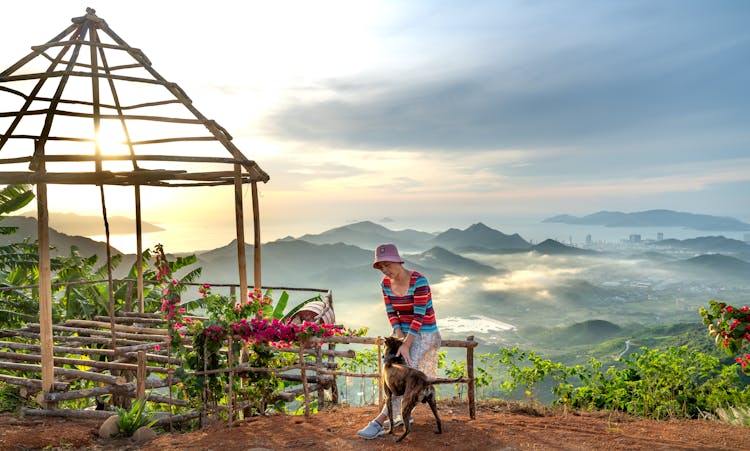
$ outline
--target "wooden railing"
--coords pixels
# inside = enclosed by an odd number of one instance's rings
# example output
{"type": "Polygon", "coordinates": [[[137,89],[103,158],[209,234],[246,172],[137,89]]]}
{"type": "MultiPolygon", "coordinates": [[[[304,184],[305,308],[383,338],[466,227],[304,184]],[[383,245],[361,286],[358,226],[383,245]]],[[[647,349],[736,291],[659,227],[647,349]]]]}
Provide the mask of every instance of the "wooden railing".
{"type": "MultiPolygon", "coordinates": [[[[179,359],[164,353],[170,340],[161,314],[121,311],[113,318],[102,316],[89,320],[72,319],[53,327],[55,391],[48,393],[39,393],[37,401],[44,405],[61,401],[99,396],[106,394],[134,399],[144,398],[171,406],[187,406],[186,401],[171,398],[171,386],[178,381],[173,377],[174,366],[183,364],[179,359]],[[77,379],[91,380],[102,386],[69,391],[69,382],[77,379]],[[147,388],[170,387],[170,396],[145,393],[147,388]],[[103,356],[109,361],[96,361],[74,356],[103,356]],[[160,380],[148,379],[149,374],[161,374],[160,380]],[[76,366],[89,366],[89,370],[72,369],[76,366]]],[[[215,406],[220,410],[228,410],[229,423],[244,405],[235,403],[231,391],[232,379],[248,372],[272,372],[289,381],[299,382],[301,386],[279,393],[277,398],[290,402],[303,393],[305,414],[309,416],[312,393],[317,393],[319,407],[324,406],[326,389],[331,391],[332,402],[337,403],[336,377],[340,376],[376,379],[378,387],[378,404],[382,407],[384,400],[381,375],[383,337],[360,337],[337,336],[322,338],[313,338],[303,347],[283,350],[298,354],[297,364],[282,368],[257,368],[238,362],[229,350],[237,337],[229,337],[223,350],[228,359],[228,368],[206,371],[187,372],[188,377],[226,372],[229,378],[229,401],[226,406],[215,406]],[[341,371],[337,359],[354,359],[357,355],[354,349],[341,349],[341,344],[376,345],[378,354],[377,371],[370,373],[341,371]],[[313,362],[308,362],[306,356],[313,356],[313,362]]],[[[18,330],[0,330],[0,372],[0,381],[21,386],[24,392],[29,394],[41,392],[41,381],[28,375],[41,373],[40,358],[40,345],[32,342],[39,339],[39,327],[35,324],[29,324],[18,330]],[[6,341],[2,337],[23,339],[6,341]],[[21,372],[25,377],[9,374],[21,372]]],[[[442,348],[466,348],[466,375],[459,379],[437,378],[436,384],[466,384],[469,415],[472,420],[476,417],[473,349],[478,345],[471,336],[464,340],[442,340],[442,348]]],[[[93,411],[74,411],[62,409],[26,409],[26,413],[37,415],[80,416],[109,415],[113,412],[93,411]]],[[[163,418],[161,424],[210,415],[204,406],[204,411],[163,418]]],[[[263,287],[276,290],[320,292],[331,296],[330,290],[286,287],[263,287]]],[[[212,286],[236,289],[236,284],[217,284],[212,286]]],[[[0,288],[11,289],[35,288],[35,286],[0,288]]],[[[124,279],[116,282],[134,283],[136,281],[124,279]]],[[[126,310],[134,303],[125,301],[126,310]]],[[[107,283],[101,281],[72,283],[107,283]]]]}

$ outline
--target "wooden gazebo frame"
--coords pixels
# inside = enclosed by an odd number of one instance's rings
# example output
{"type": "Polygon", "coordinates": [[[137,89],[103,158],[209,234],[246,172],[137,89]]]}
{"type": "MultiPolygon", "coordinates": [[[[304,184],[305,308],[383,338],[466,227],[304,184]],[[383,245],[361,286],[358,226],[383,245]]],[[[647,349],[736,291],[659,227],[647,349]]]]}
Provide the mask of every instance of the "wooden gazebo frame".
{"type": "Polygon", "coordinates": [[[269,177],[255,162],[247,159],[233,143],[230,134],[214,121],[203,116],[179,86],[164,79],[141,50],[130,46],[88,7],[85,15],[72,19],[72,25],[43,45],[33,46],[31,53],[0,73],[0,110],[11,105],[12,111],[0,111],[0,184],[36,184],[39,258],[39,293],[42,388],[46,394],[54,389],[48,204],[47,187],[52,184],[93,185],[100,187],[102,212],[107,240],[107,264],[109,272],[110,312],[114,344],[114,306],[109,235],[104,186],[133,186],[134,192],[136,225],[139,310],[143,313],[141,186],[188,187],[234,185],[236,230],[240,294],[248,290],[245,248],[242,184],[251,184],[254,231],[254,287],[261,287],[259,203],[257,182],[268,182],[269,177]],[[118,136],[110,149],[101,138],[107,129],[118,136]],[[152,149],[176,148],[177,152],[154,153],[152,149]],[[160,168],[159,164],[171,164],[171,169],[160,168]]]}

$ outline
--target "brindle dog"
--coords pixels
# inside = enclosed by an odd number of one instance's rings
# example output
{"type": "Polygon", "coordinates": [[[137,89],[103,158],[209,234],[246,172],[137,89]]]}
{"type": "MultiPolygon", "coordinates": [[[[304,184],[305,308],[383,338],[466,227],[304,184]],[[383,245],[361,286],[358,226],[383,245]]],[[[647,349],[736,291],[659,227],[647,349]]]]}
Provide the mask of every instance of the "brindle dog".
{"type": "MultiPolygon", "coordinates": [[[[433,384],[422,371],[406,366],[404,359],[396,354],[404,340],[395,337],[387,337],[385,341],[385,349],[383,380],[387,399],[388,417],[392,426],[394,423],[392,401],[393,396],[402,396],[402,417],[405,430],[403,434],[394,441],[399,442],[405,438],[410,432],[410,420],[412,411],[416,406],[418,402],[428,403],[436,419],[438,434],[442,433],[442,425],[437,409],[433,384]]],[[[391,426],[389,434],[393,434],[395,428],[391,426]]]]}

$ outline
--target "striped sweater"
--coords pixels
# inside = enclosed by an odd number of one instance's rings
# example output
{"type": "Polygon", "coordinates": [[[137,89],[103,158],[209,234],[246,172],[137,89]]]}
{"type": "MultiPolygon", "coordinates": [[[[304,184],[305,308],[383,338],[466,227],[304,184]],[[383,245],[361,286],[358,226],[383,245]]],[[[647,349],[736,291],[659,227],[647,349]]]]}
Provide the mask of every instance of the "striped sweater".
{"type": "Polygon", "coordinates": [[[398,296],[392,291],[390,278],[384,277],[381,282],[381,286],[387,315],[390,323],[394,329],[399,328],[405,333],[416,335],[420,333],[434,332],[438,330],[432,302],[431,291],[427,280],[420,272],[412,271],[408,290],[404,296],[398,296]]]}

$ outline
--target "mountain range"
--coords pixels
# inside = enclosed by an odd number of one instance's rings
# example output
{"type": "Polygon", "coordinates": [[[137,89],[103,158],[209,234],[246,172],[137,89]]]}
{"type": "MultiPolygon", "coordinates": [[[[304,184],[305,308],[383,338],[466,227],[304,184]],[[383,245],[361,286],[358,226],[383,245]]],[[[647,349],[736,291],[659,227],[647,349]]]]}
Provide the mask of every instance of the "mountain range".
{"type": "MultiPolygon", "coordinates": [[[[58,231],[62,233],[85,236],[105,235],[104,223],[101,216],[91,216],[69,213],[51,212],[49,216],[49,222],[58,231]]],[[[107,220],[110,234],[115,235],[127,235],[132,234],[136,227],[135,220],[122,216],[109,216],[107,220]]],[[[142,220],[141,227],[143,233],[149,233],[163,231],[163,228],[154,224],[142,220]]],[[[29,217],[36,218],[36,211],[31,211],[22,215],[22,217],[29,217]]]]}
{"type": "Polygon", "coordinates": [[[682,249],[694,252],[707,253],[724,253],[733,254],[738,253],[750,256],[750,243],[721,236],[707,236],[704,237],[680,240],[676,239],[668,239],[655,242],[650,242],[648,245],[656,247],[668,247],[676,249],[682,249]]]}
{"type": "MultiPolygon", "coordinates": [[[[263,286],[332,289],[334,294],[337,317],[347,322],[347,327],[385,328],[377,285],[383,275],[372,268],[373,248],[383,242],[398,243],[407,268],[423,272],[438,293],[441,317],[446,319],[445,337],[455,337],[464,332],[451,331],[447,324],[469,321],[478,312],[486,312],[487,318],[519,326],[517,334],[488,332],[479,337],[490,343],[513,343],[539,339],[528,327],[557,327],[590,319],[609,320],[613,325],[596,322],[589,324],[591,330],[573,338],[575,342],[589,342],[591,336],[615,334],[618,325],[679,320],[694,318],[697,306],[718,295],[739,299],[746,295],[750,278],[750,255],[748,243],[714,236],[682,240],[668,240],[625,247],[617,253],[572,247],[551,239],[532,245],[514,233],[504,233],[478,222],[462,230],[453,228],[441,233],[429,233],[412,230],[395,231],[371,222],[357,222],[314,234],[286,238],[265,243],[261,248],[263,286]]],[[[195,252],[198,267],[202,268],[201,283],[237,284],[237,242],[232,241],[216,249],[195,252]]],[[[105,244],[87,238],[65,235],[50,229],[50,239],[58,254],[67,255],[72,244],[77,246],[82,255],[98,254],[100,264],[104,262],[105,244]]],[[[18,240],[36,230],[36,221],[32,218],[12,219],[6,216],[1,225],[19,225],[19,234],[0,237],[5,242],[18,240]]],[[[115,270],[114,277],[122,277],[132,264],[134,255],[123,255],[123,262],[115,270]]],[[[253,245],[246,245],[248,280],[253,281],[253,245]]],[[[309,290],[300,292],[289,290],[293,303],[309,298],[309,290]]]]}
{"type": "MultiPolygon", "coordinates": [[[[515,234],[505,234],[478,222],[463,230],[453,229],[435,235],[412,230],[396,231],[365,221],[334,228],[317,235],[309,234],[297,238],[289,237],[262,245],[263,276],[264,284],[273,285],[295,284],[299,286],[336,286],[338,290],[357,291],[365,284],[376,283],[380,275],[371,269],[372,249],[383,242],[409,243],[400,249],[407,266],[428,275],[430,280],[437,281],[448,275],[474,275],[493,276],[508,272],[507,268],[488,266],[471,258],[472,254],[507,254],[526,253],[557,256],[579,256],[584,255],[605,258],[612,257],[608,253],[568,246],[550,238],[534,246],[515,234]],[[368,230],[377,234],[376,242],[367,234],[368,230]]],[[[687,240],[664,240],[656,243],[663,251],[676,250],[678,256],[668,260],[664,254],[645,251],[640,255],[653,260],[649,254],[663,255],[654,263],[663,264],[665,268],[715,275],[719,272],[733,278],[744,276],[750,279],[749,263],[741,258],[747,257],[750,261],[750,246],[743,242],[722,237],[706,237],[687,240]],[[696,259],[695,253],[707,254],[720,252],[727,255],[718,255],[712,258],[696,259]],[[684,248],[690,248],[691,256],[688,260],[678,257],[684,248]]],[[[196,254],[206,279],[227,282],[236,279],[236,243],[232,242],[221,248],[196,254]]],[[[576,285],[570,295],[571,299],[581,294],[582,286],[576,285]]],[[[252,262],[248,262],[248,273],[252,274],[252,262]]],[[[252,249],[248,245],[246,252],[250,256],[252,249]]]]}
{"type": "MultiPolygon", "coordinates": [[[[106,255],[106,243],[93,240],[84,236],[70,235],[62,233],[51,227],[49,228],[49,238],[52,249],[50,252],[52,256],[63,255],[69,255],[71,246],[77,246],[82,256],[89,256],[95,254],[102,256],[106,255]]],[[[28,240],[32,242],[36,241],[38,233],[38,224],[36,218],[24,216],[4,216],[0,225],[7,227],[17,227],[16,233],[8,235],[0,235],[0,245],[28,240]]],[[[120,254],[121,252],[113,248],[112,254],[120,254]]]]}
{"type": "MultiPolygon", "coordinates": [[[[372,249],[383,242],[396,243],[409,267],[429,275],[432,280],[440,280],[446,275],[496,275],[504,273],[507,269],[485,265],[469,257],[472,253],[493,254],[534,253],[542,255],[573,256],[577,255],[606,256],[601,252],[569,246],[550,239],[533,246],[516,233],[507,234],[489,227],[482,223],[476,223],[463,230],[452,228],[438,234],[409,230],[395,231],[367,220],[331,229],[319,234],[306,234],[298,238],[290,237],[266,243],[262,247],[262,277],[265,285],[280,286],[335,286],[347,290],[356,290],[364,284],[376,283],[380,275],[371,269],[372,249]]],[[[691,252],[691,258],[664,262],[672,268],[687,271],[701,271],[705,274],[719,274],[750,278],[750,245],[741,241],[720,237],[711,236],[684,240],[664,240],[650,244],[661,249],[691,252]]],[[[236,240],[210,251],[196,252],[198,263],[203,269],[203,279],[215,283],[235,283],[237,279],[236,240]]],[[[83,237],[66,235],[50,229],[50,241],[55,248],[53,255],[68,255],[71,246],[76,246],[82,255],[98,254],[103,263],[106,244],[83,237]]],[[[2,224],[20,227],[17,234],[0,236],[0,244],[36,236],[36,219],[27,217],[5,217],[2,224]]],[[[125,255],[119,272],[125,271],[135,258],[131,255],[125,255]]],[[[253,275],[252,259],[248,257],[248,274],[253,275]]],[[[252,246],[247,245],[246,255],[252,256],[252,246]]],[[[641,255],[647,256],[655,253],[647,251],[641,255]]],[[[121,253],[113,248],[113,254],[121,253]]]]}
{"type": "Polygon", "coordinates": [[[600,225],[608,227],[679,227],[696,230],[709,231],[750,231],[750,225],[735,218],[680,212],[669,210],[659,209],[630,213],[602,211],[582,217],[578,217],[564,214],[544,219],[544,223],[557,223],[591,225],[600,225]]]}

